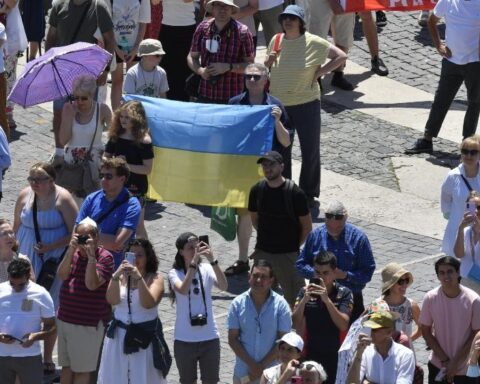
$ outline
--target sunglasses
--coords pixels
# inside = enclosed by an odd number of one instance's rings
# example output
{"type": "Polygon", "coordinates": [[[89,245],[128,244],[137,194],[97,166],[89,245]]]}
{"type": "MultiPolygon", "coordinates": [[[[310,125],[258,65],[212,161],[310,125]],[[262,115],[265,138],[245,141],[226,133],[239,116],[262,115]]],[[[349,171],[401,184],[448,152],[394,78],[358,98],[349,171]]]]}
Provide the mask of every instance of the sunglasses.
{"type": "Polygon", "coordinates": [[[311,364],[306,364],[302,363],[297,367],[301,370],[304,369],[308,371],[315,370],[321,377],[320,373],[315,365],[311,364]]]}
{"type": "Polygon", "coordinates": [[[326,219],[343,220],[343,218],[346,216],[343,214],[337,214],[325,213],[325,215],[326,219]]]}
{"type": "Polygon", "coordinates": [[[410,282],[410,278],[406,277],[408,278],[402,278],[397,281],[397,284],[400,285],[408,285],[410,282]]]}
{"type": "Polygon", "coordinates": [[[90,98],[86,96],[73,96],[73,100],[78,101],[78,100],[85,101],[86,101],[90,98]]]}
{"type": "Polygon", "coordinates": [[[29,176],[31,177],[27,177],[27,181],[30,183],[40,184],[45,182],[51,178],[49,177],[39,177],[37,178],[33,177],[29,176]]]}
{"type": "Polygon", "coordinates": [[[197,278],[193,278],[195,279],[192,279],[192,283],[195,287],[194,286],[193,292],[196,296],[197,295],[200,293],[200,290],[198,286],[199,282],[197,278]]]}
{"type": "Polygon", "coordinates": [[[461,150],[461,154],[463,155],[467,155],[474,156],[478,155],[479,151],[479,150],[474,149],[470,149],[462,148],[461,150]]]}
{"type": "Polygon", "coordinates": [[[244,74],[244,76],[245,80],[250,81],[254,80],[252,81],[256,82],[259,81],[262,77],[262,75],[256,74],[244,74]]]}
{"type": "Polygon", "coordinates": [[[99,178],[101,179],[105,178],[107,180],[112,180],[114,176],[112,173],[99,173],[99,178]]]}

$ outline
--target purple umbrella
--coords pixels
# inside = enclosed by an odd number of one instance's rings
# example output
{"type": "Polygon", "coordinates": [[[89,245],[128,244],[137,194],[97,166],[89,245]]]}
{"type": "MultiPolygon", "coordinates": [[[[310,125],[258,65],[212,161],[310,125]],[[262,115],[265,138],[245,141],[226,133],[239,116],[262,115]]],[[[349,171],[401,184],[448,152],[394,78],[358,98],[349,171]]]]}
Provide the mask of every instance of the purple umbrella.
{"type": "Polygon", "coordinates": [[[108,52],[94,44],[79,42],[67,46],[52,48],[48,50],[45,54],[27,63],[23,72],[17,80],[8,96],[8,100],[25,107],[31,106],[45,102],[55,100],[69,95],[72,91],[73,80],[78,76],[84,74],[90,74],[97,78],[104,70],[107,64],[110,62],[112,55],[108,52]]]}

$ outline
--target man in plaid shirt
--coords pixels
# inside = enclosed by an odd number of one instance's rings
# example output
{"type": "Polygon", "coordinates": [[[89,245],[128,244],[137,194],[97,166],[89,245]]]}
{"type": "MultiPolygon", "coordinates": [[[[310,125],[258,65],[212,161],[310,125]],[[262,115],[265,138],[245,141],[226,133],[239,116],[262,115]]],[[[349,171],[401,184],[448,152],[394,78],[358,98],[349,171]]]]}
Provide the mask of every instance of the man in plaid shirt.
{"type": "Polygon", "coordinates": [[[198,101],[208,103],[227,104],[230,98],[242,92],[244,88],[244,70],[248,64],[254,62],[255,50],[252,36],[247,27],[231,17],[240,9],[230,0],[210,0],[206,7],[207,11],[212,14],[213,18],[206,20],[199,24],[194,34],[190,51],[187,58],[188,64],[192,71],[201,76],[198,101]]]}

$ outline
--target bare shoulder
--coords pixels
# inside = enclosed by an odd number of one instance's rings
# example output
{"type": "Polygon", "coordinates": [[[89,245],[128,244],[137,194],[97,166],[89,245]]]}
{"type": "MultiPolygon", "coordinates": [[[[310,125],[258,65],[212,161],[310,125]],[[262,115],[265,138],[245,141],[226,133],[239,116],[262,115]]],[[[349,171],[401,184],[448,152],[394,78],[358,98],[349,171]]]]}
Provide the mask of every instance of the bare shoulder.
{"type": "Polygon", "coordinates": [[[142,140],[142,144],[146,144],[147,145],[152,144],[152,140],[151,136],[147,133],[147,135],[146,133],[142,140]]]}

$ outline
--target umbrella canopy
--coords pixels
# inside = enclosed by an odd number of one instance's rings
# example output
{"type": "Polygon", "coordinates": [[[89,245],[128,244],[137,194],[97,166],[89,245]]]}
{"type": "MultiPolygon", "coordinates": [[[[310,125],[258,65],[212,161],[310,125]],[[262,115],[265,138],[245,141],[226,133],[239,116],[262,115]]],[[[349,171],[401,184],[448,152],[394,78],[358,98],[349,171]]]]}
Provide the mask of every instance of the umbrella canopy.
{"type": "Polygon", "coordinates": [[[78,76],[84,74],[90,74],[97,78],[103,71],[111,59],[112,55],[105,50],[94,44],[79,42],[73,44],[61,47],[51,48],[43,55],[27,63],[23,72],[17,80],[8,96],[8,100],[25,107],[31,106],[45,102],[55,100],[71,94],[72,90],[73,80],[78,76]]]}

